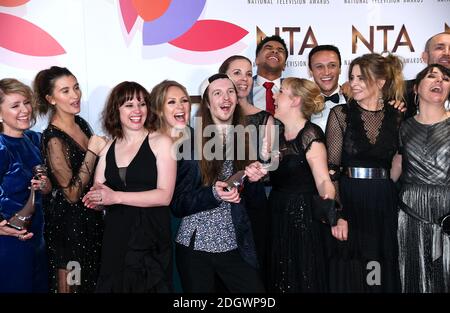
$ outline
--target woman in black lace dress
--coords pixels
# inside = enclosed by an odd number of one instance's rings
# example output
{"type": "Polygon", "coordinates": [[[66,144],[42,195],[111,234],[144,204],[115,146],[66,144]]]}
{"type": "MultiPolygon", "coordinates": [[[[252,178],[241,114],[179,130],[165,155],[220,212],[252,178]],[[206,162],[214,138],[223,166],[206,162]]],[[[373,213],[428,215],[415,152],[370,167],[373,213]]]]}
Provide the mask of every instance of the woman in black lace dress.
{"type": "Polygon", "coordinates": [[[155,123],[156,115],[151,113],[150,104],[150,96],[146,89],[136,82],[125,81],[114,87],[109,96],[103,112],[103,128],[114,140],[103,149],[95,174],[95,184],[82,200],[90,208],[105,207],[105,230],[103,240],[101,268],[96,292],[107,293],[113,292],[122,293],[166,293],[172,291],[172,248],[169,204],[174,190],[176,175],[176,160],[171,155],[172,140],[158,130],[155,123]]]}
{"type": "MultiPolygon", "coordinates": [[[[275,95],[275,115],[284,125],[284,131],[280,136],[280,151],[282,151],[282,158],[277,170],[270,172],[270,177],[272,184],[272,190],[269,197],[270,219],[271,224],[270,233],[269,291],[276,292],[325,292],[327,288],[327,280],[324,249],[323,232],[331,232],[330,226],[321,223],[313,218],[312,198],[318,194],[324,198],[335,199],[335,190],[328,174],[324,133],[320,127],[308,121],[311,115],[321,111],[324,105],[319,88],[312,82],[305,79],[293,78],[285,78],[282,84],[280,93],[275,95]]],[[[333,227],[336,234],[343,231],[345,224],[333,227]]]]}
{"type": "Polygon", "coordinates": [[[97,156],[106,144],[104,139],[93,134],[91,129],[86,121],[77,115],[80,111],[81,91],[76,78],[68,69],[54,66],[38,73],[34,82],[34,88],[39,100],[39,109],[41,114],[45,114],[50,111],[50,122],[42,137],[42,151],[53,187],[52,195],[44,201],[45,225],[45,233],[48,250],[50,278],[50,288],[52,292],[91,292],[95,290],[99,266],[103,223],[103,213],[86,209],[80,199],[89,190],[94,172],[97,156]]]}
{"type": "Polygon", "coordinates": [[[450,70],[440,65],[432,64],[418,74],[415,83],[415,92],[418,103],[419,113],[405,121],[400,128],[400,154],[396,156],[393,168],[393,178],[397,178],[401,174],[400,209],[398,223],[400,274],[402,285],[402,292],[413,293],[450,293],[450,235],[442,230],[440,223],[443,217],[450,214],[450,112],[446,111],[444,104],[449,95],[450,87],[450,70]]]}
{"type": "Polygon", "coordinates": [[[331,251],[330,286],[332,292],[399,292],[399,281],[397,243],[397,192],[393,182],[390,178],[390,170],[393,157],[397,151],[398,130],[402,119],[401,114],[385,101],[393,99],[400,100],[403,93],[402,65],[399,59],[392,55],[385,57],[375,53],[364,55],[353,60],[349,69],[349,79],[353,97],[349,103],[337,106],[332,109],[329,116],[326,131],[329,167],[348,225],[348,241],[336,243],[331,251]]]}

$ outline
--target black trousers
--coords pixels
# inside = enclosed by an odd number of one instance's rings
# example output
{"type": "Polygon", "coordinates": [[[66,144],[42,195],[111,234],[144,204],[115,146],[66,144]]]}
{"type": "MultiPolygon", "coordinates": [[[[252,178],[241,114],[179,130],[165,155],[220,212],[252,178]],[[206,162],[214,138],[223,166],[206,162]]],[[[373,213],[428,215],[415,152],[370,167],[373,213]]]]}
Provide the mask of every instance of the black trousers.
{"type": "Polygon", "coordinates": [[[264,287],[259,271],[248,264],[244,260],[240,255],[237,249],[231,251],[219,253],[214,253],[194,250],[192,242],[189,248],[176,242],[176,260],[183,290],[189,293],[206,293],[217,292],[216,286],[216,275],[220,278],[227,289],[232,293],[261,293],[265,292],[264,287]]]}

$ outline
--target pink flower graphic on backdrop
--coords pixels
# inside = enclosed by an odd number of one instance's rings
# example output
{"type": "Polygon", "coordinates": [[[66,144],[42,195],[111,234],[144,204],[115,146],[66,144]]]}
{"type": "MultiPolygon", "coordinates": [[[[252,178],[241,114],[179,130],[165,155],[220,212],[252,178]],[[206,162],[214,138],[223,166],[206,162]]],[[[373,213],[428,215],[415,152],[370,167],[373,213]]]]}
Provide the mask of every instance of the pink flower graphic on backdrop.
{"type": "MultiPolygon", "coordinates": [[[[59,43],[50,35],[45,31],[36,25],[24,19],[10,14],[0,13],[0,29],[2,30],[0,33],[0,46],[6,49],[22,54],[32,56],[53,56],[63,54],[66,52],[59,43]]],[[[0,6],[11,7],[20,6],[30,1],[28,0],[0,0],[0,6]]]]}
{"type": "Polygon", "coordinates": [[[234,24],[228,22],[217,20],[198,20],[199,17],[205,5],[206,0],[119,0],[120,8],[124,25],[129,34],[139,16],[144,20],[143,33],[143,45],[155,45],[164,43],[168,43],[182,49],[194,51],[211,51],[221,49],[231,45],[241,39],[249,32],[234,24]]]}

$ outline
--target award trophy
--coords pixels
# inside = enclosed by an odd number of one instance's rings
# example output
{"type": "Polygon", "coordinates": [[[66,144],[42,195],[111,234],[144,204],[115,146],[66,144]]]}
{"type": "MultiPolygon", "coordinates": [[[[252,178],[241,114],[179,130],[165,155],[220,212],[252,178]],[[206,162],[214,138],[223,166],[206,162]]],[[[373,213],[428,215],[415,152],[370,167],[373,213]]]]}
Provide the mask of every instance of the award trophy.
{"type": "Polygon", "coordinates": [[[228,185],[228,187],[224,188],[227,191],[231,191],[233,187],[234,188],[237,188],[238,192],[241,192],[243,188],[243,185],[245,177],[246,177],[245,172],[244,170],[240,170],[231,176],[225,181],[228,185]]]}
{"type": "MultiPolygon", "coordinates": [[[[22,209],[21,209],[13,216],[8,220],[7,225],[8,226],[20,231],[21,230],[28,229],[31,223],[31,219],[35,211],[35,190],[30,186],[30,194],[25,204],[22,209]]],[[[33,179],[39,179],[42,175],[46,175],[46,170],[45,166],[41,165],[36,165],[33,169],[33,179]]]]}

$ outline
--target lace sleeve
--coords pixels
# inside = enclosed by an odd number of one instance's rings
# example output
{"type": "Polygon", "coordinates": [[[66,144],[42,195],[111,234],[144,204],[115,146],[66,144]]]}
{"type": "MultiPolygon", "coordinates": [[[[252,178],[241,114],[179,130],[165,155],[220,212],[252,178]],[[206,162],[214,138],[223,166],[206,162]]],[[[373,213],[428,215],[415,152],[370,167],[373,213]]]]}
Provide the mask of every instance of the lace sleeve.
{"type": "Polygon", "coordinates": [[[311,123],[308,123],[304,126],[306,127],[302,135],[302,147],[306,154],[309,150],[313,142],[320,142],[325,143],[325,136],[321,128],[315,124],[311,123]]]}
{"type": "Polygon", "coordinates": [[[90,181],[93,173],[97,156],[89,150],[87,151],[83,162],[78,173],[73,172],[70,161],[70,157],[64,141],[58,138],[51,138],[48,142],[46,147],[47,163],[57,185],[62,191],[67,200],[72,203],[78,202],[83,192],[90,181]]]}
{"type": "Polygon", "coordinates": [[[345,114],[343,111],[343,106],[335,106],[330,112],[327,123],[326,132],[326,141],[328,156],[328,164],[330,176],[332,180],[336,190],[336,200],[340,201],[339,192],[339,184],[338,184],[341,168],[341,159],[343,144],[343,139],[345,131],[345,114]]]}

